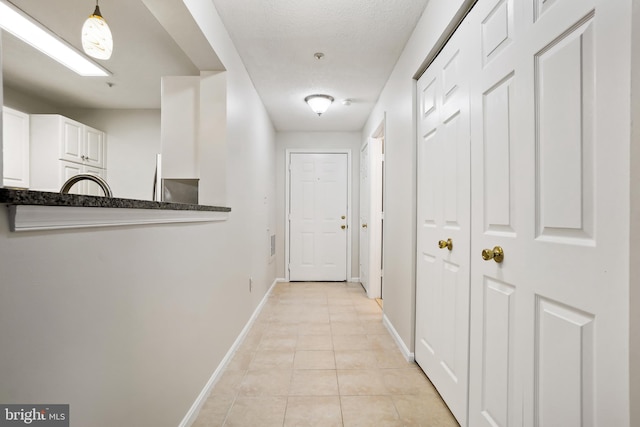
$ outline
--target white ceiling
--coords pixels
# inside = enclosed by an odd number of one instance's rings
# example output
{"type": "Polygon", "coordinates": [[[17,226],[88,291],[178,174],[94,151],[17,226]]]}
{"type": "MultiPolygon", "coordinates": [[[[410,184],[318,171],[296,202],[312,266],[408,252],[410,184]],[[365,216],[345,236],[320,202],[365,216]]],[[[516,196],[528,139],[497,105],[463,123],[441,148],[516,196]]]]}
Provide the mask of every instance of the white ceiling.
{"type": "MultiPolygon", "coordinates": [[[[220,62],[210,46],[203,42],[203,38],[185,7],[175,7],[183,2],[170,0],[110,0],[103,0],[100,4],[101,11],[110,26],[114,39],[114,52],[110,60],[97,62],[113,73],[110,77],[81,77],[6,32],[2,32],[3,75],[5,86],[36,96],[57,106],[73,108],[160,108],[160,78],[164,75],[198,75],[200,68],[222,69],[220,62]],[[181,43],[203,49],[205,53],[189,48],[189,57],[151,13],[149,9],[153,10],[168,27],[180,24],[183,29],[181,43]]],[[[81,51],[80,33],[84,21],[92,13],[95,6],[95,0],[57,0],[53,1],[31,0],[11,0],[11,2],[75,47],[81,51]]]]}
{"type": "MultiPolygon", "coordinates": [[[[323,131],[356,131],[361,129],[428,0],[213,0],[232,39],[276,128],[280,130],[323,131]],[[313,93],[327,93],[337,100],[322,117],[318,117],[304,104],[303,97],[313,93]],[[324,52],[324,60],[315,60],[314,52],[324,52]],[[342,105],[344,98],[353,100],[350,106],[342,105]]],[[[6,86],[40,97],[56,105],[75,108],[160,108],[160,78],[164,75],[197,75],[200,70],[221,70],[223,66],[198,29],[181,0],[101,0],[100,8],[114,35],[114,53],[109,61],[97,61],[114,74],[105,78],[79,77],[6,33],[2,33],[3,71],[6,86]]],[[[10,0],[80,50],[80,27],[95,5],[94,0],[55,0],[10,0]]]]}
{"type": "Polygon", "coordinates": [[[361,130],[401,52],[425,7],[427,0],[213,0],[216,7],[277,129],[282,130],[361,130]],[[337,100],[322,117],[317,117],[303,102],[304,97],[313,93],[324,93],[332,96],[337,100]],[[326,56],[321,60],[315,60],[314,52],[323,52],[326,56]],[[342,99],[353,99],[352,105],[346,107],[341,104],[342,99]]]}

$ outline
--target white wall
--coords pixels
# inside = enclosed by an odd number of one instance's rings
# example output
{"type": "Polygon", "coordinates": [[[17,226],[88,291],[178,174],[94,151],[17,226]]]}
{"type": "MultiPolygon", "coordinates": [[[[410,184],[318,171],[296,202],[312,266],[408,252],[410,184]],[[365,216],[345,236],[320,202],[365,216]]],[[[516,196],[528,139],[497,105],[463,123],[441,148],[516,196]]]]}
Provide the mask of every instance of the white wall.
{"type": "Polygon", "coordinates": [[[7,209],[0,209],[0,379],[0,403],[54,402],[71,404],[72,425],[97,427],[116,426],[178,426],[275,278],[275,263],[268,263],[265,228],[275,229],[275,133],[267,114],[210,0],[189,2],[204,9],[198,19],[206,19],[205,33],[228,71],[227,170],[227,200],[232,210],[229,221],[208,224],[160,225],[62,231],[11,233],[8,229],[7,209]],[[253,277],[253,292],[249,293],[248,278],[253,277]]]}
{"type": "Polygon", "coordinates": [[[352,231],[351,236],[351,271],[347,279],[358,278],[359,274],[359,235],[358,231],[359,219],[359,172],[360,148],[362,143],[361,134],[357,132],[278,132],[276,136],[276,152],[277,160],[276,167],[277,209],[276,214],[278,219],[276,246],[278,263],[277,270],[277,275],[280,279],[285,277],[285,266],[287,262],[285,258],[285,238],[286,216],[285,208],[286,180],[285,176],[286,170],[286,149],[350,149],[352,162],[351,167],[352,174],[351,179],[352,187],[351,210],[350,218],[352,231]]]}
{"type": "Polygon", "coordinates": [[[192,179],[199,177],[198,156],[198,137],[200,97],[200,76],[163,76],[161,86],[162,99],[161,114],[162,166],[162,173],[164,178],[192,179]]]}
{"type": "MultiPolygon", "coordinates": [[[[222,62],[227,72],[227,160],[226,164],[227,200],[234,211],[232,215],[241,228],[236,239],[246,259],[245,269],[253,279],[252,307],[256,307],[275,278],[275,262],[267,262],[270,247],[265,230],[276,230],[275,189],[276,182],[275,161],[275,130],[246,70],[211,0],[183,0],[185,4],[222,62]]],[[[248,278],[241,285],[248,290],[248,278]]]]}
{"type": "Polygon", "coordinates": [[[226,127],[227,119],[227,72],[201,72],[200,87],[200,99],[199,114],[198,143],[199,199],[201,204],[218,205],[227,205],[226,190],[226,175],[227,131],[226,127]]]}
{"type": "Polygon", "coordinates": [[[431,0],[416,27],[381,94],[378,101],[363,130],[363,140],[374,132],[386,115],[385,141],[384,262],[384,281],[383,294],[385,314],[407,347],[412,351],[414,347],[415,305],[415,184],[416,178],[415,144],[415,81],[413,77],[465,0],[431,0]]]}
{"type": "Polygon", "coordinates": [[[631,174],[630,257],[630,294],[629,303],[630,325],[629,329],[630,349],[629,359],[630,363],[630,425],[635,426],[640,425],[640,395],[640,264],[637,260],[640,260],[640,130],[637,124],[640,123],[640,0],[633,0],[632,5],[631,76],[631,120],[632,124],[631,135],[631,147],[630,158],[631,174]]]}
{"type": "Polygon", "coordinates": [[[4,94],[3,105],[30,114],[43,114],[58,113],[59,111],[58,107],[35,97],[25,94],[10,87],[4,86],[4,94]]]}

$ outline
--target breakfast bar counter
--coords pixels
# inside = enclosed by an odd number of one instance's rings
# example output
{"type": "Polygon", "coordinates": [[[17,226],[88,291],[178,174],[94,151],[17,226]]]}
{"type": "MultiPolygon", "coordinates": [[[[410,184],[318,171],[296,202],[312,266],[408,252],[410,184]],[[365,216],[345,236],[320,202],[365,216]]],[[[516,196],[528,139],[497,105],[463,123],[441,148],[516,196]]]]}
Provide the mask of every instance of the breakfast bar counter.
{"type": "Polygon", "coordinates": [[[231,208],[225,207],[194,204],[150,201],[143,200],[67,194],[48,192],[0,188],[0,204],[6,204],[9,210],[10,227],[12,231],[42,230],[148,224],[187,222],[202,222],[223,221],[227,219],[231,208]]]}

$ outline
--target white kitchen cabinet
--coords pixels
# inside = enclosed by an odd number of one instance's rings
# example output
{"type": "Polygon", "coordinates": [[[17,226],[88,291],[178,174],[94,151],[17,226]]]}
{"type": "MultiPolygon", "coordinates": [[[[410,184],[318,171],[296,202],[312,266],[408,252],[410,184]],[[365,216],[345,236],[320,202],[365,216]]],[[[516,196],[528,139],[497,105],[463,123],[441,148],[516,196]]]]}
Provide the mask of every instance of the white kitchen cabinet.
{"type": "Polygon", "coordinates": [[[57,159],[80,163],[100,168],[106,168],[105,159],[106,144],[105,139],[105,133],[76,121],[60,115],[51,114],[37,115],[31,115],[31,136],[33,149],[43,153],[42,157],[46,156],[50,158],[55,155],[57,159]]]}
{"type": "Polygon", "coordinates": [[[25,113],[3,106],[3,141],[2,145],[3,149],[3,184],[5,187],[22,188],[29,188],[29,168],[30,170],[29,154],[30,150],[29,146],[30,140],[29,133],[30,129],[29,122],[29,115],[25,113]]]}
{"type": "MultiPolygon", "coordinates": [[[[106,134],[101,131],[60,115],[47,114],[45,115],[31,115],[30,125],[31,137],[31,188],[36,190],[57,192],[68,178],[79,173],[93,173],[106,177],[106,134]]],[[[82,183],[74,187],[74,194],[103,194],[100,190],[87,183],[82,183]]]]}
{"type": "Polygon", "coordinates": [[[83,128],[82,124],[62,116],[55,115],[37,116],[34,115],[32,125],[34,134],[33,138],[38,140],[36,145],[51,144],[57,139],[58,141],[59,159],[71,161],[71,162],[82,163],[84,159],[83,128]],[[50,138],[48,142],[46,138],[50,138]]]}
{"type": "Polygon", "coordinates": [[[91,167],[106,169],[106,156],[105,133],[101,131],[84,125],[84,137],[85,141],[83,146],[84,148],[84,164],[91,167]]]}

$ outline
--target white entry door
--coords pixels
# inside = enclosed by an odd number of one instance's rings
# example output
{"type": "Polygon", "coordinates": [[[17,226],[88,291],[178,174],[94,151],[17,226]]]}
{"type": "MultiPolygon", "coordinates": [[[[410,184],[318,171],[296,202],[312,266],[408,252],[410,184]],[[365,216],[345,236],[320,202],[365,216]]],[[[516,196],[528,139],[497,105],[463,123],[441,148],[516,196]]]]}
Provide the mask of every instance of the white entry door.
{"type": "Polygon", "coordinates": [[[460,28],[418,82],[417,203],[416,324],[415,359],[436,387],[460,424],[466,426],[468,381],[470,209],[470,148],[469,93],[467,78],[468,60],[474,52],[469,50],[466,30],[460,28]]]}
{"type": "Polygon", "coordinates": [[[382,177],[382,162],[383,140],[376,138],[370,138],[362,147],[360,157],[360,238],[359,242],[360,254],[360,280],[367,292],[368,298],[381,298],[382,270],[382,195],[383,188],[382,177]]]}
{"type": "Polygon", "coordinates": [[[347,280],[348,198],[348,155],[344,153],[292,153],[290,157],[289,174],[290,195],[289,210],[289,279],[293,281],[343,281],[347,280]]]}
{"type": "Polygon", "coordinates": [[[577,0],[547,1],[481,0],[469,16],[473,30],[474,51],[483,53],[471,70],[473,187],[470,400],[470,426],[576,426],[628,426],[628,317],[628,278],[624,268],[629,249],[617,243],[626,239],[623,212],[628,210],[628,177],[622,171],[628,170],[628,119],[628,91],[628,50],[616,47],[618,41],[630,40],[627,2],[615,0],[577,0]],[[502,262],[490,258],[500,247],[504,255],[502,262]]]}

